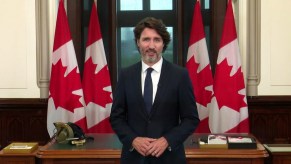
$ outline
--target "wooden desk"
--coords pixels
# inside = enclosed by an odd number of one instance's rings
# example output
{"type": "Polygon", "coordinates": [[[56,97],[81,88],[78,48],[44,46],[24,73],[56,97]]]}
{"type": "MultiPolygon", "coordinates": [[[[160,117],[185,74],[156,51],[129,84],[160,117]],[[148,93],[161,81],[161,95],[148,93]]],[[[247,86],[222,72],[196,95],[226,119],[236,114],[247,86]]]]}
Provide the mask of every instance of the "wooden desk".
{"type": "MultiPolygon", "coordinates": [[[[112,134],[95,134],[93,135],[88,135],[94,137],[94,141],[89,141],[84,145],[79,147],[71,145],[64,145],[53,143],[49,143],[45,146],[40,149],[39,150],[36,156],[41,160],[43,164],[56,164],[60,163],[65,164],[79,163],[102,164],[106,163],[115,164],[119,164],[122,144],[119,141],[116,135],[112,134]]],[[[264,147],[259,143],[257,149],[242,149],[238,150],[220,149],[199,149],[197,143],[198,142],[194,142],[200,135],[194,134],[188,138],[185,142],[185,148],[187,160],[188,164],[217,164],[221,163],[226,164],[232,164],[236,163],[241,164],[264,164],[264,158],[268,156],[268,154],[264,147]]]]}
{"type": "Polygon", "coordinates": [[[187,139],[184,144],[185,145],[185,149],[187,161],[188,164],[264,164],[264,161],[267,156],[268,158],[268,153],[265,149],[263,145],[259,143],[257,145],[257,149],[199,149],[199,147],[197,143],[198,138],[203,135],[206,135],[204,134],[194,134],[187,139]]]}
{"type": "Polygon", "coordinates": [[[67,144],[49,143],[42,148],[38,151],[37,156],[42,162],[42,164],[57,164],[59,163],[66,164],[79,163],[102,164],[106,163],[107,164],[120,164],[120,157],[122,144],[119,141],[116,135],[112,134],[96,134],[92,135],[88,134],[88,136],[94,137],[94,140],[89,140],[82,146],[78,146],[67,144]]]}
{"type": "Polygon", "coordinates": [[[290,164],[291,162],[291,144],[265,144],[265,146],[270,153],[270,154],[272,161],[273,164],[290,164]]]}
{"type": "Polygon", "coordinates": [[[26,154],[27,153],[15,153],[11,154],[3,153],[3,150],[1,150],[0,153],[0,164],[35,164],[36,162],[35,157],[36,159],[36,155],[37,149],[35,152],[26,154]]]}

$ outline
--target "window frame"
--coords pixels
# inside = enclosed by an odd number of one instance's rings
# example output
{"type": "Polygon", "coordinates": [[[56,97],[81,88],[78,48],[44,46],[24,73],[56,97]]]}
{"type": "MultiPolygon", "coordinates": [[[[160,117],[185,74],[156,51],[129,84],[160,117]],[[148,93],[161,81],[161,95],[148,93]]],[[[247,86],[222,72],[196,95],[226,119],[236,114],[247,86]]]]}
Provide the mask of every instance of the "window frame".
{"type": "MultiPolygon", "coordinates": [[[[116,0],[111,0],[109,1],[98,1],[97,7],[105,51],[108,65],[110,72],[111,81],[113,90],[116,84],[118,72],[117,67],[117,50],[118,52],[117,43],[117,29],[118,25],[116,21],[117,19],[117,8],[117,4],[116,0]]],[[[174,35],[173,39],[174,43],[174,53],[178,53],[175,61],[178,65],[185,66],[187,55],[190,26],[192,19],[195,1],[191,0],[177,0],[173,6],[176,6],[176,14],[175,12],[177,30],[174,30],[174,35]]],[[[67,1],[67,11],[69,24],[74,45],[81,75],[82,76],[85,55],[84,40],[85,40],[84,33],[84,25],[88,27],[89,14],[83,11],[83,1],[77,0],[67,1]]],[[[204,12],[202,10],[202,15],[204,24],[210,24],[210,40],[208,42],[210,61],[212,68],[214,74],[215,68],[220,42],[221,35],[227,4],[227,0],[219,0],[221,1],[210,0],[210,11],[204,12]]],[[[164,15],[162,18],[166,25],[172,17],[164,15]]],[[[137,14],[139,19],[139,20],[149,15],[141,14],[137,14]]],[[[130,23],[134,25],[138,22],[135,21],[130,23]]],[[[93,4],[93,0],[86,0],[89,1],[93,4]]],[[[131,19],[127,20],[131,22],[131,19]]],[[[144,2],[148,0],[144,0],[144,2]]]]}

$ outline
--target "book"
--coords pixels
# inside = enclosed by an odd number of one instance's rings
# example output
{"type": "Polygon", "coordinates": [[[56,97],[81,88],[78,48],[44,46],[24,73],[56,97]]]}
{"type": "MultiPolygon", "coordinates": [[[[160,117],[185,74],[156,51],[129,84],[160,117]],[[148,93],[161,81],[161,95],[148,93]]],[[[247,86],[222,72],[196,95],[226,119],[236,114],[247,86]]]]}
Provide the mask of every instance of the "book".
{"type": "Polygon", "coordinates": [[[228,143],[228,148],[231,149],[256,149],[257,147],[257,143],[254,137],[248,136],[229,136],[227,137],[228,143]]]}
{"type": "Polygon", "coordinates": [[[267,150],[273,153],[280,152],[280,153],[283,152],[287,152],[287,153],[291,152],[291,144],[264,144],[264,147],[268,149],[267,150]]]}
{"type": "Polygon", "coordinates": [[[213,134],[209,135],[203,136],[199,138],[199,147],[202,148],[213,148],[222,149],[226,149],[228,148],[227,141],[227,137],[224,135],[220,135],[213,134]]]}
{"type": "Polygon", "coordinates": [[[38,147],[38,143],[34,142],[14,142],[4,148],[3,151],[3,153],[31,153],[37,149],[38,147]]]}

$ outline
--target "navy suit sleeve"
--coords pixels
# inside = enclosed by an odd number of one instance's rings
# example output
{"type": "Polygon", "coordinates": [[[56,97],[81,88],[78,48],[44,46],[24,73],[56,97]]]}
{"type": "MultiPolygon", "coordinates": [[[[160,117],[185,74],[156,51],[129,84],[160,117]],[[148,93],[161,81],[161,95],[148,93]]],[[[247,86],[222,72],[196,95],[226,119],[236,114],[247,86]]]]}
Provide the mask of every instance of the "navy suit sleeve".
{"type": "Polygon", "coordinates": [[[178,95],[179,108],[180,122],[179,126],[174,127],[173,129],[163,136],[168,140],[169,146],[173,149],[180,145],[194,132],[198,125],[200,120],[198,115],[196,103],[190,78],[187,70],[183,69],[181,78],[179,82],[178,95]]]}
{"type": "Polygon", "coordinates": [[[131,147],[133,139],[137,137],[137,136],[128,125],[127,120],[127,108],[125,92],[126,88],[125,89],[124,78],[124,73],[125,72],[121,71],[119,78],[113,98],[113,102],[110,117],[110,122],[113,129],[115,131],[123,145],[129,148],[131,147]]]}

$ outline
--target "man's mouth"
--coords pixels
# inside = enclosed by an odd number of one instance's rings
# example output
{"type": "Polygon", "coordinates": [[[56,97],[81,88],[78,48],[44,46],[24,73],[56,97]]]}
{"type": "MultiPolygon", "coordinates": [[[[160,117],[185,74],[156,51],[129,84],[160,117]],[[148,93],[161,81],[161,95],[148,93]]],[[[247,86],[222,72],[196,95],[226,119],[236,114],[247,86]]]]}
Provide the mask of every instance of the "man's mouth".
{"type": "Polygon", "coordinates": [[[152,56],[154,56],[156,53],[156,51],[147,51],[147,55],[152,56]]]}

